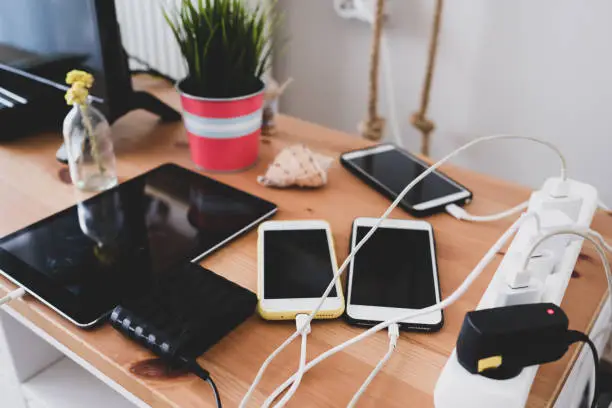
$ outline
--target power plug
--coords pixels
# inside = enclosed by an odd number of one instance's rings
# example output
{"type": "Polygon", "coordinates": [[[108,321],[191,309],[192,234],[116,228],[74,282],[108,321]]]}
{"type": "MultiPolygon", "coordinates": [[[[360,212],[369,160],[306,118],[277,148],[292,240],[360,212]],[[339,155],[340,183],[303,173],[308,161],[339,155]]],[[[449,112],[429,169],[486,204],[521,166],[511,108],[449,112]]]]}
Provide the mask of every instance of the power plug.
{"type": "MultiPolygon", "coordinates": [[[[547,207],[545,202],[541,209],[537,211],[539,221],[538,226],[539,230],[532,228],[524,228],[521,232],[528,235],[524,242],[524,251],[521,249],[525,256],[529,255],[526,252],[533,246],[539,237],[552,231],[557,230],[574,228],[575,224],[575,220],[559,209],[547,207]]],[[[561,257],[566,246],[573,238],[569,236],[554,236],[539,244],[531,256],[539,256],[546,253],[555,255],[561,257]]]]}
{"type": "Polygon", "coordinates": [[[545,210],[558,210],[564,212],[575,223],[577,223],[580,212],[584,199],[585,193],[590,193],[586,187],[591,187],[570,179],[562,180],[559,178],[550,178],[545,184],[541,190],[533,193],[531,203],[535,204],[532,209],[536,211],[545,210]]]}
{"type": "Polygon", "coordinates": [[[568,330],[569,320],[561,308],[551,303],[542,303],[538,304],[527,304],[467,312],[457,342],[457,357],[460,364],[469,372],[493,379],[509,379],[518,376],[525,367],[555,361],[561,358],[567,351],[571,342],[571,334],[568,330]]]}
{"type": "Polygon", "coordinates": [[[514,288],[507,285],[501,286],[498,290],[496,301],[496,307],[500,307],[542,302],[545,287],[543,283],[528,272],[523,272],[520,274],[525,280],[520,282],[523,286],[514,288]]]}
{"type": "Polygon", "coordinates": [[[555,267],[559,259],[559,255],[551,251],[545,251],[537,255],[532,257],[529,261],[527,269],[530,272],[531,276],[539,281],[543,284],[545,284],[547,277],[555,272],[555,267]]]}
{"type": "MultiPolygon", "coordinates": [[[[558,210],[543,210],[536,212],[530,209],[530,213],[535,214],[537,218],[534,217],[537,222],[527,223],[520,228],[511,246],[500,267],[505,275],[508,288],[501,288],[502,293],[498,305],[500,306],[518,304],[525,301],[524,291],[516,292],[519,299],[515,300],[510,299],[514,290],[527,288],[533,278],[544,284],[548,275],[552,273],[556,264],[561,257],[570,240],[568,236],[556,236],[541,243],[532,254],[528,253],[538,239],[542,235],[554,230],[573,227],[574,223],[566,214],[558,210]],[[526,257],[530,257],[527,263],[526,257]]],[[[542,289],[538,287],[533,294],[533,301],[540,301],[536,293],[542,289]]]]}
{"type": "MultiPolygon", "coordinates": [[[[370,24],[374,24],[374,18],[376,11],[376,0],[334,0],[334,9],[339,16],[345,19],[356,19],[370,24]]],[[[389,16],[385,13],[385,19],[389,16]]]]}

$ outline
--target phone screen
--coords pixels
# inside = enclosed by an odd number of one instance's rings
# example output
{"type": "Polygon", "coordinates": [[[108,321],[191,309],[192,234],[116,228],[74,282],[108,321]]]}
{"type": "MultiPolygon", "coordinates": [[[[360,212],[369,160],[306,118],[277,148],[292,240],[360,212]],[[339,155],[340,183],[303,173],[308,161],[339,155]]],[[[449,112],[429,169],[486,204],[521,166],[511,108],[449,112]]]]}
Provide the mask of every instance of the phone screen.
{"type": "MultiPolygon", "coordinates": [[[[317,298],[322,296],[333,276],[332,255],[330,251],[326,229],[310,229],[306,230],[269,230],[264,232],[264,299],[317,298]]],[[[331,298],[337,296],[335,287],[330,293],[331,298]]]]}
{"type": "MultiPolygon", "coordinates": [[[[419,309],[433,305],[437,302],[436,294],[437,290],[434,278],[434,269],[432,256],[430,231],[380,227],[371,237],[360,250],[353,261],[352,282],[350,297],[350,304],[357,305],[400,308],[409,309],[419,309]]],[[[356,232],[356,242],[360,241],[372,227],[366,226],[359,226],[356,232]]]]}
{"type": "MultiPolygon", "coordinates": [[[[397,196],[407,185],[426,169],[424,165],[395,149],[349,159],[348,161],[376,180],[397,196]]],[[[461,187],[450,180],[434,172],[426,177],[409,192],[402,201],[412,207],[419,204],[464,191],[461,187]]]]}

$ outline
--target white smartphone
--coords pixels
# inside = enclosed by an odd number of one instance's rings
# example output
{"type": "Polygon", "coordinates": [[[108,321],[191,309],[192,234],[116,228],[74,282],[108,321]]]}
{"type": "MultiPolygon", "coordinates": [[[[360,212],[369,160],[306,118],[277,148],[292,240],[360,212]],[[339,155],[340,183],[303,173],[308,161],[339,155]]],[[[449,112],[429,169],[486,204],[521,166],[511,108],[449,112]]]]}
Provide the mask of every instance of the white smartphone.
{"type": "MultiPolygon", "coordinates": [[[[383,144],[368,148],[349,152],[342,154],[340,160],[342,165],[373,188],[393,200],[397,197],[408,184],[429,167],[429,165],[417,157],[391,144],[383,144]]],[[[468,203],[472,197],[472,193],[463,186],[448,177],[440,172],[436,171],[426,177],[409,192],[400,203],[400,207],[415,216],[424,216],[433,214],[444,210],[445,206],[451,203],[461,205],[468,203]]]]}
{"type": "MultiPolygon", "coordinates": [[[[304,221],[271,221],[262,223],[258,230],[258,311],[263,318],[270,320],[291,320],[301,313],[311,313],[317,306],[322,295],[337,271],[337,265],[330,225],[326,221],[306,220],[304,221]]],[[[344,301],[340,282],[336,284],[315,318],[328,319],[340,317],[344,310],[344,301]]]]}
{"type": "MultiPolygon", "coordinates": [[[[370,326],[432,305],[440,301],[440,293],[433,230],[431,224],[423,221],[387,219],[361,248],[349,266],[346,313],[347,320],[353,324],[370,326]]],[[[414,318],[402,320],[399,327],[405,330],[436,331],[443,326],[443,312],[439,311],[414,318]]],[[[351,248],[354,248],[378,220],[377,218],[359,218],[354,221],[351,236],[351,248]]]]}

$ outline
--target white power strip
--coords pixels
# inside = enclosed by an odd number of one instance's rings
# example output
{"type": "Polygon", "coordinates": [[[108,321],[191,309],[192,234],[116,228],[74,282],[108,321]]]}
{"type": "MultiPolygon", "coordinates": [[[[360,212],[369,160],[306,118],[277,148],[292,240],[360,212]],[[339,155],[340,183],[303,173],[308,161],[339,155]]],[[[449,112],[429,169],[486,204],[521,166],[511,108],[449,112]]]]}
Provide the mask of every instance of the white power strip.
{"type": "MultiPolygon", "coordinates": [[[[477,310],[520,303],[549,302],[560,305],[569,282],[583,244],[583,239],[567,238],[556,240],[550,240],[548,245],[542,247],[529,262],[529,279],[516,279],[517,261],[525,256],[525,252],[537,235],[536,223],[526,222],[521,226],[479,304],[477,310]],[[510,289],[512,284],[517,289],[510,289]]],[[[521,408],[525,406],[538,367],[527,367],[515,378],[501,381],[471,374],[460,365],[454,349],[438,380],[434,393],[434,401],[436,408],[521,408]]],[[[541,231],[569,224],[574,227],[589,228],[597,208],[598,196],[596,189],[589,185],[567,179],[565,198],[552,198],[558,191],[559,178],[550,178],[540,190],[533,193],[530,200],[528,212],[539,214],[541,222],[541,231]]]]}

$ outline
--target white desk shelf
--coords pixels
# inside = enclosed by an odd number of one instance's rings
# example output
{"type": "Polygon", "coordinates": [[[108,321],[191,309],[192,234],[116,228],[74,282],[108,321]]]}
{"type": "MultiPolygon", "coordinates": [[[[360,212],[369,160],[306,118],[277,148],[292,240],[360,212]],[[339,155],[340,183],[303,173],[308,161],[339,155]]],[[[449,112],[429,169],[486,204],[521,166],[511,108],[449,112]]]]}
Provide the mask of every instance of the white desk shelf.
{"type": "Polygon", "coordinates": [[[134,408],[134,405],[68,358],[64,357],[22,384],[21,388],[27,402],[28,408],[106,408],[110,407],[117,408],[134,408]]]}
{"type": "Polygon", "coordinates": [[[10,309],[1,309],[0,314],[0,406],[8,408],[120,408],[149,407],[145,403],[113,381],[57,341],[10,309]]]}

